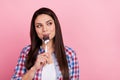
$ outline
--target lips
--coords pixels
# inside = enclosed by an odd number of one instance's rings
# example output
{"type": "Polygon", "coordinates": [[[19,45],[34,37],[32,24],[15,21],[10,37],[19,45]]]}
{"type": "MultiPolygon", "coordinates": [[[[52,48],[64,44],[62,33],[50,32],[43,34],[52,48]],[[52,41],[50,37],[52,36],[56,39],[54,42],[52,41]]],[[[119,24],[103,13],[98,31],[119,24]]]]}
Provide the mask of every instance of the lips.
{"type": "Polygon", "coordinates": [[[45,35],[43,35],[43,40],[46,41],[44,40],[49,40],[49,35],[47,34],[45,35]]]}

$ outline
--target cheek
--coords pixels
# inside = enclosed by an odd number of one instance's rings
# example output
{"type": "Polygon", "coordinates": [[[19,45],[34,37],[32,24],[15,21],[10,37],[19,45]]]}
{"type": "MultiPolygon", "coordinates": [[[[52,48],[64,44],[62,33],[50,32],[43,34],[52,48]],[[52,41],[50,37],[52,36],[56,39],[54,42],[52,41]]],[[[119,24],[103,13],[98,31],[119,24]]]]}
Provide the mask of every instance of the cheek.
{"type": "Polygon", "coordinates": [[[36,30],[37,35],[41,40],[43,36],[42,35],[40,31],[36,30]]]}
{"type": "Polygon", "coordinates": [[[51,29],[52,35],[53,38],[55,35],[55,28],[53,28],[51,29]]]}
{"type": "Polygon", "coordinates": [[[55,24],[51,29],[52,32],[55,32],[55,24]]]}

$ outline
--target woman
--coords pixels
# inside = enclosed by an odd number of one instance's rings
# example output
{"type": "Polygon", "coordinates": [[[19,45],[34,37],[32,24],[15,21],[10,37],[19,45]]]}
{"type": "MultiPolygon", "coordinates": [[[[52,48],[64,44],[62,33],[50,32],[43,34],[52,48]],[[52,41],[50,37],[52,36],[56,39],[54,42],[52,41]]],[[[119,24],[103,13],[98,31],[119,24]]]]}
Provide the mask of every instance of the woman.
{"type": "Polygon", "coordinates": [[[76,54],[72,49],[66,46],[64,46],[60,25],[60,24],[57,17],[53,11],[51,9],[47,8],[39,8],[34,14],[31,21],[31,27],[30,31],[31,45],[27,46],[22,50],[19,58],[18,63],[15,69],[15,72],[11,79],[12,80],[79,80],[79,67],[77,59],[76,54]],[[45,42],[44,37],[46,37],[47,36],[48,41],[47,45],[45,42]]]}

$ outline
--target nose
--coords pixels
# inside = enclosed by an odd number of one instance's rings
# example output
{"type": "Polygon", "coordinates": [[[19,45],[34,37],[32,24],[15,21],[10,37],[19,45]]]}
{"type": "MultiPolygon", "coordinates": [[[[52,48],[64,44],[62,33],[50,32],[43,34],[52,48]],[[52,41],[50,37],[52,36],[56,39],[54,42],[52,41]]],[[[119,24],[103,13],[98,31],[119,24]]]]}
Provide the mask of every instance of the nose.
{"type": "Polygon", "coordinates": [[[43,30],[42,28],[43,32],[47,31],[47,26],[43,26],[43,30]]]}

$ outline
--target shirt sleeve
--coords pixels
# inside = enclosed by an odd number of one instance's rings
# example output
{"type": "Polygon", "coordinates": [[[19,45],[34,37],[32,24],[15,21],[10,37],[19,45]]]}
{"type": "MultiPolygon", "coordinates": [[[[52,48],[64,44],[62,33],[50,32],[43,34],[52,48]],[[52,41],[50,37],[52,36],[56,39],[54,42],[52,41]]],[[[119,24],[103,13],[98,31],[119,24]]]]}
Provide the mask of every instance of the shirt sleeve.
{"type": "Polygon", "coordinates": [[[79,68],[79,64],[78,59],[76,55],[76,52],[70,48],[68,48],[66,49],[67,53],[68,57],[67,55],[68,61],[69,70],[70,76],[70,80],[79,80],[80,73],[79,68]]]}
{"type": "Polygon", "coordinates": [[[73,73],[71,77],[71,80],[79,80],[79,65],[78,60],[76,56],[76,53],[74,51],[72,58],[71,66],[72,70],[72,74],[73,73]]]}
{"type": "Polygon", "coordinates": [[[28,50],[29,47],[24,47],[26,48],[23,48],[18,59],[18,61],[16,66],[14,70],[14,73],[11,79],[12,80],[22,80],[23,73],[24,75],[26,72],[25,64],[26,54],[28,50]]]}

